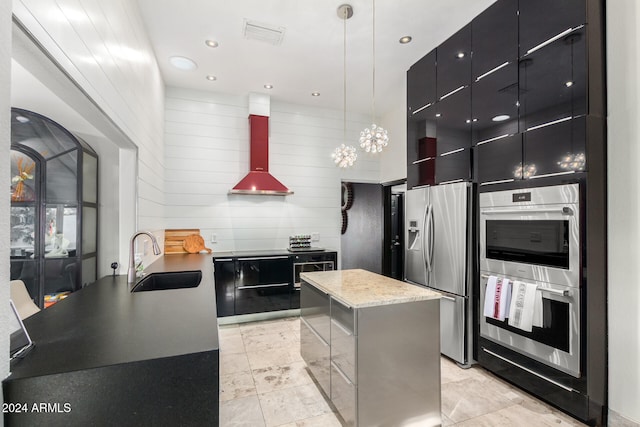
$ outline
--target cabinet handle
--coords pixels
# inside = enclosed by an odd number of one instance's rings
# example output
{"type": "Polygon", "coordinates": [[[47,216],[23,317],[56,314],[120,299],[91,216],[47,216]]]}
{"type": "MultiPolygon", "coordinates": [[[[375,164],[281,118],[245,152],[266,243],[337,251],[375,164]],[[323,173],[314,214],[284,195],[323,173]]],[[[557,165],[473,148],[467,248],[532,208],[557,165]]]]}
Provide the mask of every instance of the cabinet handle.
{"type": "Polygon", "coordinates": [[[238,286],[237,289],[241,290],[250,289],[262,288],[281,287],[290,285],[287,283],[280,283],[278,284],[270,284],[256,285],[242,286],[238,286]]]}
{"type": "Polygon", "coordinates": [[[215,261],[213,262],[226,262],[233,261],[233,259],[231,258],[218,258],[213,260],[215,261]]]}
{"type": "Polygon", "coordinates": [[[457,300],[453,297],[447,296],[446,295],[442,295],[441,298],[444,299],[455,302],[457,300]]]}
{"type": "Polygon", "coordinates": [[[335,363],[336,362],[331,361],[331,365],[339,374],[343,379],[346,382],[351,386],[354,386],[353,382],[349,379],[335,363]]]}
{"type": "Polygon", "coordinates": [[[349,336],[353,336],[353,332],[349,330],[344,326],[342,325],[337,321],[333,319],[331,319],[331,323],[334,325],[344,333],[349,336]]]}
{"type": "Polygon", "coordinates": [[[258,260],[263,261],[279,259],[289,259],[289,257],[287,256],[277,256],[273,257],[254,257],[242,258],[238,258],[238,261],[251,261],[258,260]]]}
{"type": "Polygon", "coordinates": [[[329,347],[329,345],[314,329],[305,319],[301,317],[301,320],[307,327],[312,333],[325,347],[329,347]]]}

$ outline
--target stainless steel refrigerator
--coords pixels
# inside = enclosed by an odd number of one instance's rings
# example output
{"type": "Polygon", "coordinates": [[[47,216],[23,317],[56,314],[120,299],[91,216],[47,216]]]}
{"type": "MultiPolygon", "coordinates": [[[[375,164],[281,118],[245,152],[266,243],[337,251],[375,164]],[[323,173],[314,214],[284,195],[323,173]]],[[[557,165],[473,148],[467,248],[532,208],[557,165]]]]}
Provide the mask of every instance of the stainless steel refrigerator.
{"type": "Polygon", "coordinates": [[[462,365],[469,365],[472,359],[471,297],[470,299],[473,251],[472,244],[473,229],[472,200],[472,185],[464,182],[413,189],[405,193],[405,281],[431,288],[443,294],[440,307],[441,315],[441,353],[462,365]]]}

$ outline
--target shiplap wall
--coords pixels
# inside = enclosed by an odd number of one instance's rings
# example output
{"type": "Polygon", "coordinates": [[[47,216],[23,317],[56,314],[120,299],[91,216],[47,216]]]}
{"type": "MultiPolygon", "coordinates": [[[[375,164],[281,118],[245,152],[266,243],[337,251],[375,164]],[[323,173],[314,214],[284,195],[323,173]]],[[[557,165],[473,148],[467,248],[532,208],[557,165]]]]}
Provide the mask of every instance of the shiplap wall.
{"type": "MultiPolygon", "coordinates": [[[[127,0],[98,1],[94,0],[14,0],[13,12],[16,17],[64,70],[129,138],[138,148],[138,228],[164,230],[164,189],[163,140],[164,84],[136,2],[127,0]]],[[[137,219],[131,218],[132,224],[137,219]]]]}
{"type": "MultiPolygon", "coordinates": [[[[320,241],[313,244],[317,246],[339,249],[340,239],[340,184],[342,180],[379,182],[379,158],[360,153],[357,166],[349,170],[342,170],[334,166],[329,153],[343,141],[343,126],[342,111],[331,110],[281,103],[271,98],[269,171],[295,193],[289,196],[265,196],[229,195],[228,191],[249,172],[248,96],[235,96],[167,87],[165,103],[165,184],[166,218],[167,228],[200,228],[207,245],[215,250],[277,249],[288,247],[288,237],[293,234],[320,233],[320,241]],[[210,243],[212,233],[217,234],[217,243],[210,243]]],[[[347,127],[348,141],[356,141],[360,130],[369,124],[368,117],[349,115],[347,127]]]]}
{"type": "MultiPolygon", "coordinates": [[[[10,183],[10,125],[11,37],[11,0],[0,0],[0,172],[0,182],[10,183]]],[[[1,261],[0,267],[0,308],[0,355],[0,379],[5,378],[9,373],[9,304],[10,293],[8,284],[10,279],[9,263],[10,253],[9,244],[10,240],[9,229],[10,202],[9,197],[1,197],[0,202],[0,257],[1,261]]]]}

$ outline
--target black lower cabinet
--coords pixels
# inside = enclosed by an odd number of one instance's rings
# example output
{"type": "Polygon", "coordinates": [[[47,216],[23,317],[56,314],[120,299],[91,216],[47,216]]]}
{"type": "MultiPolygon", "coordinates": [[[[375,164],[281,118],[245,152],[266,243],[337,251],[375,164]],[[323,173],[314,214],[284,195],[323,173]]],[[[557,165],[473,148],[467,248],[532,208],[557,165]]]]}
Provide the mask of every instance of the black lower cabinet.
{"type": "Polygon", "coordinates": [[[216,305],[218,317],[232,316],[235,312],[235,286],[236,268],[234,259],[216,259],[214,262],[214,271],[216,295],[216,305]]]}
{"type": "Polygon", "coordinates": [[[237,287],[235,294],[235,315],[284,310],[289,309],[290,305],[290,288],[289,283],[281,286],[274,285],[265,287],[255,286],[251,286],[237,287]]]}

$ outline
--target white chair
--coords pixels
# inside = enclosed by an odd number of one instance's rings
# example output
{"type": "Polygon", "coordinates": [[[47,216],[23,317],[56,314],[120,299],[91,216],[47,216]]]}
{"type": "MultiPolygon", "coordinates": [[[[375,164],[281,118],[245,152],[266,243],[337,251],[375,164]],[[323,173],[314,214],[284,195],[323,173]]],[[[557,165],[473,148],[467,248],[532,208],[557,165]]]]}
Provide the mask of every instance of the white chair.
{"type": "Polygon", "coordinates": [[[21,280],[12,280],[10,283],[10,290],[11,298],[22,320],[23,320],[40,311],[40,309],[34,302],[30,296],[23,281],[21,280]]]}

